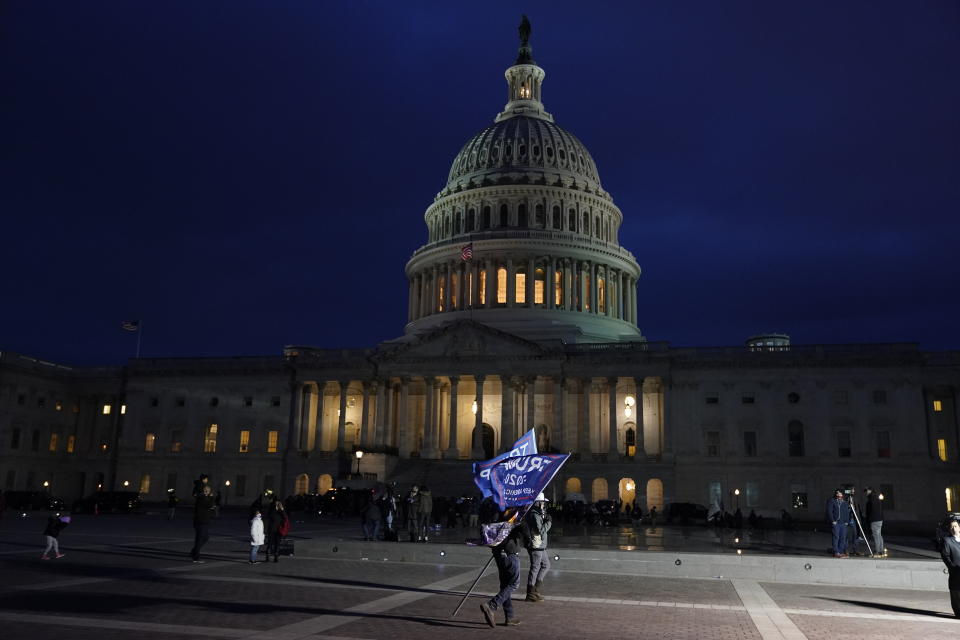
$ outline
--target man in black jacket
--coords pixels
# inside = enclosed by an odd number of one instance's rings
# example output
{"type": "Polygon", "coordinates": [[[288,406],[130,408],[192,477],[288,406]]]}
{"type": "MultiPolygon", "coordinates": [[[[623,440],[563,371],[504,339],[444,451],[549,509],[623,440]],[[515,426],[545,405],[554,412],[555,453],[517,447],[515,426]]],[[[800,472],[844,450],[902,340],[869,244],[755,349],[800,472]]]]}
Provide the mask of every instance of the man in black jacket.
{"type": "Polygon", "coordinates": [[[520,579],[520,566],[519,555],[520,551],[526,548],[528,541],[525,527],[518,524],[511,531],[507,538],[501,543],[491,549],[497,565],[499,574],[500,590],[488,603],[482,603],[480,607],[486,621],[490,627],[496,627],[495,616],[496,611],[502,607],[505,617],[505,625],[510,626],[520,625],[520,621],[514,617],[511,597],[513,592],[518,588],[520,579]]]}
{"type": "Polygon", "coordinates": [[[190,554],[194,563],[202,562],[199,557],[200,549],[205,545],[209,538],[209,526],[213,513],[215,504],[211,489],[209,485],[204,485],[200,493],[196,498],[194,509],[194,515],[193,524],[195,531],[195,542],[190,554]]]}
{"type": "Polygon", "coordinates": [[[866,510],[866,519],[869,524],[873,540],[873,557],[886,557],[886,553],[882,536],[883,512],[883,503],[876,492],[870,487],[866,487],[865,492],[867,497],[866,510]]]}

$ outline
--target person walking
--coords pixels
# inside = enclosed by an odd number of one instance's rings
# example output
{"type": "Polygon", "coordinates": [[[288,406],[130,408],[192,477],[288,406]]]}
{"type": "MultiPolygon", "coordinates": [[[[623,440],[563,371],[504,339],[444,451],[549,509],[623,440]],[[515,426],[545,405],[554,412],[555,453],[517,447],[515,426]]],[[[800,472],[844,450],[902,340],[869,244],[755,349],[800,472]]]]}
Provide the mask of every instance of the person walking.
{"type": "Polygon", "coordinates": [[[168,497],[167,501],[168,511],[168,520],[173,520],[175,515],[177,502],[179,501],[176,495],[175,490],[171,488],[172,489],[168,489],[168,497]]]}
{"type": "Polygon", "coordinates": [[[250,535],[250,542],[251,546],[249,564],[258,564],[257,556],[260,546],[264,544],[264,525],[262,519],[262,515],[258,509],[251,520],[250,535]]]}
{"type": "Polygon", "coordinates": [[[265,527],[267,539],[266,554],[268,563],[270,560],[270,555],[273,554],[273,562],[278,562],[279,554],[280,541],[283,535],[282,531],[288,526],[286,522],[287,517],[284,509],[283,502],[274,497],[270,504],[265,527]]]}
{"type": "Polygon", "coordinates": [[[70,516],[62,516],[57,515],[49,517],[45,528],[43,534],[46,540],[46,547],[41,556],[41,560],[50,560],[49,554],[52,549],[57,559],[64,557],[66,554],[60,553],[58,541],[58,537],[60,533],[70,522],[70,516]]]}
{"type": "Polygon", "coordinates": [[[850,506],[844,498],[843,491],[839,488],[835,490],[834,497],[829,500],[826,505],[826,520],[831,524],[832,530],[832,545],[835,558],[846,558],[849,556],[845,553],[846,547],[846,535],[848,524],[852,517],[850,509],[850,506]]]}
{"type": "Polygon", "coordinates": [[[491,549],[498,569],[500,590],[491,600],[480,605],[481,611],[488,625],[493,629],[496,625],[496,613],[501,607],[504,613],[506,626],[515,626],[520,624],[520,620],[515,617],[511,598],[514,591],[518,588],[520,579],[520,569],[519,552],[528,545],[527,540],[526,527],[521,525],[513,528],[505,540],[491,549]]]}
{"type": "Polygon", "coordinates": [[[955,616],[960,618],[960,523],[955,520],[949,524],[949,536],[944,537],[941,555],[949,573],[948,583],[951,605],[955,616]]]}
{"type": "Polygon", "coordinates": [[[372,492],[368,496],[367,501],[362,514],[362,528],[365,541],[376,541],[378,537],[381,521],[381,516],[380,497],[376,494],[372,492]]]}
{"type": "Polygon", "coordinates": [[[195,532],[195,538],[194,545],[190,553],[193,563],[199,563],[203,562],[199,556],[201,548],[206,544],[209,539],[209,527],[214,508],[214,500],[211,489],[208,485],[203,485],[200,493],[195,499],[193,524],[195,532]]]}
{"type": "Polygon", "coordinates": [[[866,519],[869,524],[874,545],[873,550],[873,558],[883,558],[887,556],[882,535],[883,515],[883,502],[875,491],[870,487],[866,487],[865,492],[867,497],[866,510],[866,519]]]}
{"type": "Polygon", "coordinates": [[[419,513],[420,498],[419,488],[417,485],[413,485],[410,491],[404,500],[405,519],[410,542],[418,542],[418,537],[419,513]]]}
{"type": "Polygon", "coordinates": [[[430,529],[432,522],[433,501],[432,494],[427,486],[420,486],[420,498],[418,506],[417,519],[418,541],[424,543],[428,542],[430,529]]]}
{"type": "Polygon", "coordinates": [[[527,547],[530,563],[527,584],[526,602],[544,602],[541,591],[543,579],[549,571],[551,566],[547,551],[547,537],[552,524],[552,519],[546,508],[547,500],[542,492],[540,492],[525,519],[528,543],[527,547]]]}

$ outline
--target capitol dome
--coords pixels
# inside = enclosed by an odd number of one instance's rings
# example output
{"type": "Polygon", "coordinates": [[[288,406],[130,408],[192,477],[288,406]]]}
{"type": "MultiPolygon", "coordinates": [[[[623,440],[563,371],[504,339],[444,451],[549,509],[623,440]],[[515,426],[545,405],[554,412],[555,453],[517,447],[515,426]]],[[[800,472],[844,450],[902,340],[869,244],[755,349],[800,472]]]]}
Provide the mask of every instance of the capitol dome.
{"type": "Polygon", "coordinates": [[[541,91],[546,72],[533,61],[527,33],[523,33],[517,62],[505,71],[509,99],[492,124],[473,136],[454,158],[446,183],[423,216],[428,230],[427,243],[415,251],[405,267],[409,285],[408,336],[454,320],[470,319],[533,341],[607,342],[644,340],[636,324],[636,285],[641,271],[632,254],[617,242],[623,215],[602,186],[595,162],[580,140],[554,122],[554,117],[544,109],[541,91]]]}

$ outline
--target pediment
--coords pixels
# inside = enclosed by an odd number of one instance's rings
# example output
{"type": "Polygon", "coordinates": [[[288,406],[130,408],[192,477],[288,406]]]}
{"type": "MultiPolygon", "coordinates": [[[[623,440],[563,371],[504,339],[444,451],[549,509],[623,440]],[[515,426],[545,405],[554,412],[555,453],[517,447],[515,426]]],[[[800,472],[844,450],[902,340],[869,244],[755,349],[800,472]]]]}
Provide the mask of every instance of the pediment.
{"type": "Polygon", "coordinates": [[[519,337],[470,320],[456,320],[419,335],[408,341],[379,351],[375,358],[382,362],[416,359],[471,358],[487,358],[492,357],[507,358],[541,356],[545,354],[545,350],[539,345],[519,337]]]}

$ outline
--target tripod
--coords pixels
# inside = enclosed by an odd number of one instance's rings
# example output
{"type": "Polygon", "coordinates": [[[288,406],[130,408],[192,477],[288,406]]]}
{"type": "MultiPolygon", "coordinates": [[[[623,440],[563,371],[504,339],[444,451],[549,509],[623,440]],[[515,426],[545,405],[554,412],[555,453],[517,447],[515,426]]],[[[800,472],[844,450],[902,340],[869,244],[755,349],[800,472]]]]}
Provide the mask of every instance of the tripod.
{"type": "MultiPolygon", "coordinates": [[[[873,556],[873,552],[860,520],[858,516],[855,503],[853,498],[853,494],[848,494],[847,497],[848,502],[855,521],[859,530],[860,534],[863,539],[868,551],[869,556],[873,556]]],[[[854,548],[856,543],[854,541],[854,548]]]]}

